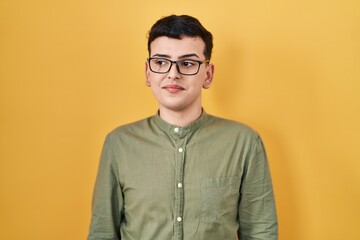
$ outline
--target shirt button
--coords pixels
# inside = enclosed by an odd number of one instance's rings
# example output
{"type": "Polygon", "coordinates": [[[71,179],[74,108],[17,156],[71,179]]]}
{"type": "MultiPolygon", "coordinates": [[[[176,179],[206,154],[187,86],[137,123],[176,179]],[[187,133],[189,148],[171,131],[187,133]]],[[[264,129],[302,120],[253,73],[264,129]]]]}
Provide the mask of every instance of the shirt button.
{"type": "Polygon", "coordinates": [[[179,148],[178,150],[181,154],[184,150],[183,148],[179,148]]]}
{"type": "Polygon", "coordinates": [[[176,133],[179,132],[179,128],[177,127],[175,127],[174,130],[176,133]]]}
{"type": "Polygon", "coordinates": [[[182,188],[183,184],[182,186],[182,183],[179,183],[177,184],[178,188],[182,188]]]}
{"type": "Polygon", "coordinates": [[[181,222],[182,220],[182,218],[181,217],[177,217],[177,222],[181,222]]]}

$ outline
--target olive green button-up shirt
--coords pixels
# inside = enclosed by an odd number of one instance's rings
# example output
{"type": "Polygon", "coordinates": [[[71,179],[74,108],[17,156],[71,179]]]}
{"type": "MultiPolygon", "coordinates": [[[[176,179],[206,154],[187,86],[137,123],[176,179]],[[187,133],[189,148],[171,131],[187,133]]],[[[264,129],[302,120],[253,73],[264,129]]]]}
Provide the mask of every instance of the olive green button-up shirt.
{"type": "Polygon", "coordinates": [[[156,115],[140,121],[117,128],[107,136],[101,158],[93,196],[92,217],[88,240],[235,240],[238,233],[239,240],[277,240],[277,218],[269,168],[262,141],[257,133],[242,124],[209,115],[204,112],[200,118],[188,126],[182,127],[170,125],[156,115]]]}

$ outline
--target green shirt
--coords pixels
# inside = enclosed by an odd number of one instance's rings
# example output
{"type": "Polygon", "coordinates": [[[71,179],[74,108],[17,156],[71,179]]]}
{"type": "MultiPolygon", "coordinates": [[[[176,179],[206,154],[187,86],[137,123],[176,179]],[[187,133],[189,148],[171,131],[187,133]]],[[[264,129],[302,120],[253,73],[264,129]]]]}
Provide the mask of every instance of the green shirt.
{"type": "Polygon", "coordinates": [[[101,158],[93,196],[92,218],[88,240],[203,240],[235,240],[237,233],[240,240],[277,240],[277,218],[269,168],[263,145],[258,134],[245,125],[209,115],[204,112],[201,117],[186,127],[171,126],[156,115],[140,121],[117,128],[107,136],[101,158]]]}

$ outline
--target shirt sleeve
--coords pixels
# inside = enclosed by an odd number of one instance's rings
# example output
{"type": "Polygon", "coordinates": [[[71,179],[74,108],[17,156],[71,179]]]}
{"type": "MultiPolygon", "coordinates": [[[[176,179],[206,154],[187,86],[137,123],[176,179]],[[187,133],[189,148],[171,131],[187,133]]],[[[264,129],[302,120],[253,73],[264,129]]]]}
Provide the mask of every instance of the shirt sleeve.
{"type": "Polygon", "coordinates": [[[266,153],[261,138],[257,135],[255,139],[249,156],[245,165],[245,169],[240,190],[240,197],[238,213],[239,221],[239,226],[238,235],[240,240],[278,240],[278,226],[275,203],[274,196],[269,168],[266,153]]]}
{"type": "Polygon", "coordinates": [[[88,240],[121,240],[120,231],[120,227],[123,205],[123,196],[120,185],[118,176],[117,165],[113,152],[111,138],[108,136],[105,141],[102,152],[95,185],[92,202],[92,214],[88,240]]]}

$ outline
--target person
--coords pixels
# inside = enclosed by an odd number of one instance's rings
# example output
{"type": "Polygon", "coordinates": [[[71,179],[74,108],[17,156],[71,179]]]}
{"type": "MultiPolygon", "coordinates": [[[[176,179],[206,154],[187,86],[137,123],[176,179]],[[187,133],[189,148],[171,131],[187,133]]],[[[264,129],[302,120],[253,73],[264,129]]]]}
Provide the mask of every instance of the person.
{"type": "Polygon", "coordinates": [[[210,240],[238,239],[243,240],[277,240],[278,227],[274,197],[268,163],[262,140],[256,131],[241,123],[213,116],[205,112],[202,106],[202,89],[210,88],[214,74],[214,66],[210,61],[213,44],[212,34],[204,28],[195,17],[184,15],[172,15],[159,19],[152,27],[148,36],[148,45],[149,57],[145,63],[146,85],[151,88],[159,104],[157,114],[142,120],[119,127],[107,135],[101,157],[93,195],[92,216],[88,240],[210,240]]]}

